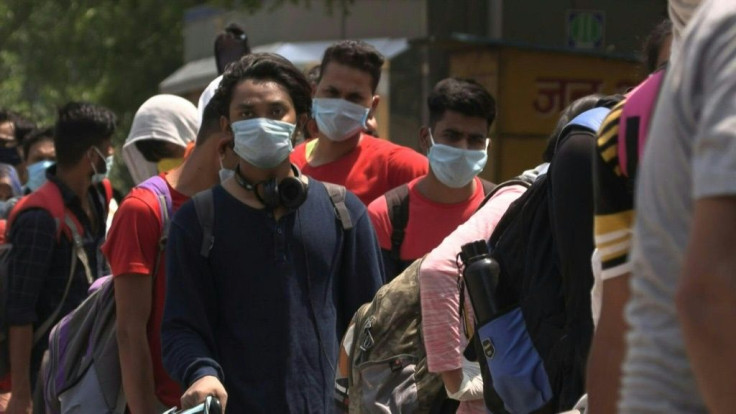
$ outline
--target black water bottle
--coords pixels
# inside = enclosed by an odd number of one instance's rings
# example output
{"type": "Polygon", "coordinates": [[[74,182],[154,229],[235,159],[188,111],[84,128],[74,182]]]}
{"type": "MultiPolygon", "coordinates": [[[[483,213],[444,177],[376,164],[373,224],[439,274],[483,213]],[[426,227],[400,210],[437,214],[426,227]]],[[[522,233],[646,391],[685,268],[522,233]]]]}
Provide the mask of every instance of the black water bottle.
{"type": "Polygon", "coordinates": [[[496,290],[498,285],[500,268],[498,264],[490,255],[487,243],[483,240],[479,240],[462,246],[460,256],[464,266],[463,276],[478,325],[480,326],[493,318],[499,311],[496,296],[496,290]]]}

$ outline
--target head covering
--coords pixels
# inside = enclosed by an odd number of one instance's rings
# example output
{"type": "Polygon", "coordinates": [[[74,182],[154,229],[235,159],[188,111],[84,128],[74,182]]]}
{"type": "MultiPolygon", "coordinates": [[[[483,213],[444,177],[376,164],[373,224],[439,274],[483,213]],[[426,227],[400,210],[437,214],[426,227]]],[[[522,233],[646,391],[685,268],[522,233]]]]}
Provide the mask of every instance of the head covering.
{"type": "Polygon", "coordinates": [[[204,119],[204,110],[215,94],[217,89],[218,88],[223,77],[224,76],[220,75],[212,81],[207,86],[200,96],[198,103],[198,111],[200,120],[204,119]]]}
{"type": "Polygon", "coordinates": [[[12,196],[15,197],[22,195],[22,188],[19,177],[15,168],[11,165],[4,163],[0,163],[0,177],[8,177],[10,181],[10,184],[12,192],[12,196]]]}
{"type": "Polygon", "coordinates": [[[672,30],[673,38],[671,49],[671,56],[670,61],[673,61],[672,57],[679,51],[679,45],[683,35],[684,30],[700,4],[702,0],[668,0],[668,13],[673,26],[672,30]]]}
{"type": "Polygon", "coordinates": [[[185,148],[188,143],[195,140],[200,121],[196,107],[189,100],[173,95],[162,94],[154,96],[145,101],[135,114],[129,135],[123,146],[123,158],[134,181],[137,184],[158,173],[156,162],[147,161],[137,148],[134,142],[152,139],[173,143],[185,148]]]}

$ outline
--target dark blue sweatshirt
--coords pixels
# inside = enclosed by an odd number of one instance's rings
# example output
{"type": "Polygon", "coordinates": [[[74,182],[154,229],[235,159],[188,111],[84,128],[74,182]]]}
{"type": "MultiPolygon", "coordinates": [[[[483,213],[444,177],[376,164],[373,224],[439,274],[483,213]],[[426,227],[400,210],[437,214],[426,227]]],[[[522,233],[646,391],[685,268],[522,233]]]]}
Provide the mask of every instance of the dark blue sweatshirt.
{"type": "Polygon", "coordinates": [[[167,249],[167,293],[162,330],[162,346],[164,366],[174,378],[187,387],[204,375],[215,375],[223,382],[228,394],[228,413],[323,413],[333,411],[334,374],[340,340],[353,314],[361,304],[370,301],[385,279],[378,245],[364,206],[352,193],[347,194],[346,201],[354,226],[350,231],[343,230],[324,185],[311,179],[306,202],[294,212],[285,215],[277,222],[268,211],[247,206],[218,186],[213,189],[214,209],[214,242],[208,259],[201,256],[202,232],[192,201],[183,205],[173,218],[167,249]]]}

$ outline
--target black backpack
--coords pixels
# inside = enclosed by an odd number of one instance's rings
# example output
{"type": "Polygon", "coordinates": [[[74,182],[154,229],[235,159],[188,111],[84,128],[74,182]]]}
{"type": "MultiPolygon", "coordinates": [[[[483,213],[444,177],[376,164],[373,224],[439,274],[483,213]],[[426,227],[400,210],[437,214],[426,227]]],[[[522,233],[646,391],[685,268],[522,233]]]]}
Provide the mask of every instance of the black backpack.
{"type": "MultiPolygon", "coordinates": [[[[570,409],[584,393],[584,375],[586,358],[592,334],[583,326],[582,317],[569,317],[592,313],[588,302],[587,309],[566,309],[566,299],[572,295],[588,294],[593,283],[590,275],[573,275],[577,280],[563,281],[560,258],[553,228],[554,219],[551,185],[547,174],[541,174],[529,189],[512,203],[495,228],[488,242],[491,257],[498,263],[500,269],[498,282],[493,300],[498,311],[489,321],[476,321],[474,352],[481,365],[484,383],[484,395],[486,406],[494,413],[554,413],[570,409]]],[[[568,137],[573,128],[579,133],[589,134],[593,140],[598,127],[610,109],[602,107],[586,111],[569,123],[560,135],[560,142],[568,137]]],[[[461,304],[465,299],[463,287],[461,291],[461,304]]]]}
{"type": "MultiPolygon", "coordinates": [[[[215,213],[213,195],[213,190],[209,189],[193,195],[192,199],[199,222],[202,229],[202,243],[199,254],[203,257],[208,258],[215,241],[213,233],[214,225],[214,217],[215,213]]],[[[326,182],[320,182],[325,188],[334,207],[336,220],[340,222],[343,231],[350,231],[353,227],[352,219],[346,205],[345,200],[347,191],[344,186],[326,182]]]]}

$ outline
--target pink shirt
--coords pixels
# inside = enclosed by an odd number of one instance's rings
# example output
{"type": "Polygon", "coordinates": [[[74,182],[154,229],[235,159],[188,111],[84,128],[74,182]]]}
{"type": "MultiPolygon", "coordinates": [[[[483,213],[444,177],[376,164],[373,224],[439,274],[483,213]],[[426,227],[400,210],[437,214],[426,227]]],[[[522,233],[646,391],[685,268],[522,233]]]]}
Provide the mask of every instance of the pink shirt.
{"type": "MultiPolygon", "coordinates": [[[[459,294],[457,286],[458,269],[456,263],[456,257],[462,245],[478,240],[488,240],[494,228],[511,203],[526,190],[521,186],[510,186],[500,190],[483,208],[443,240],[441,244],[429,253],[422,263],[419,275],[420,296],[422,311],[422,324],[429,371],[437,373],[462,368],[462,355],[467,343],[463,326],[458,313],[459,303],[459,294]]],[[[460,403],[458,413],[486,413],[483,399],[460,403]]],[[[466,310],[471,321],[473,316],[471,307],[466,299],[466,310]]]]}

